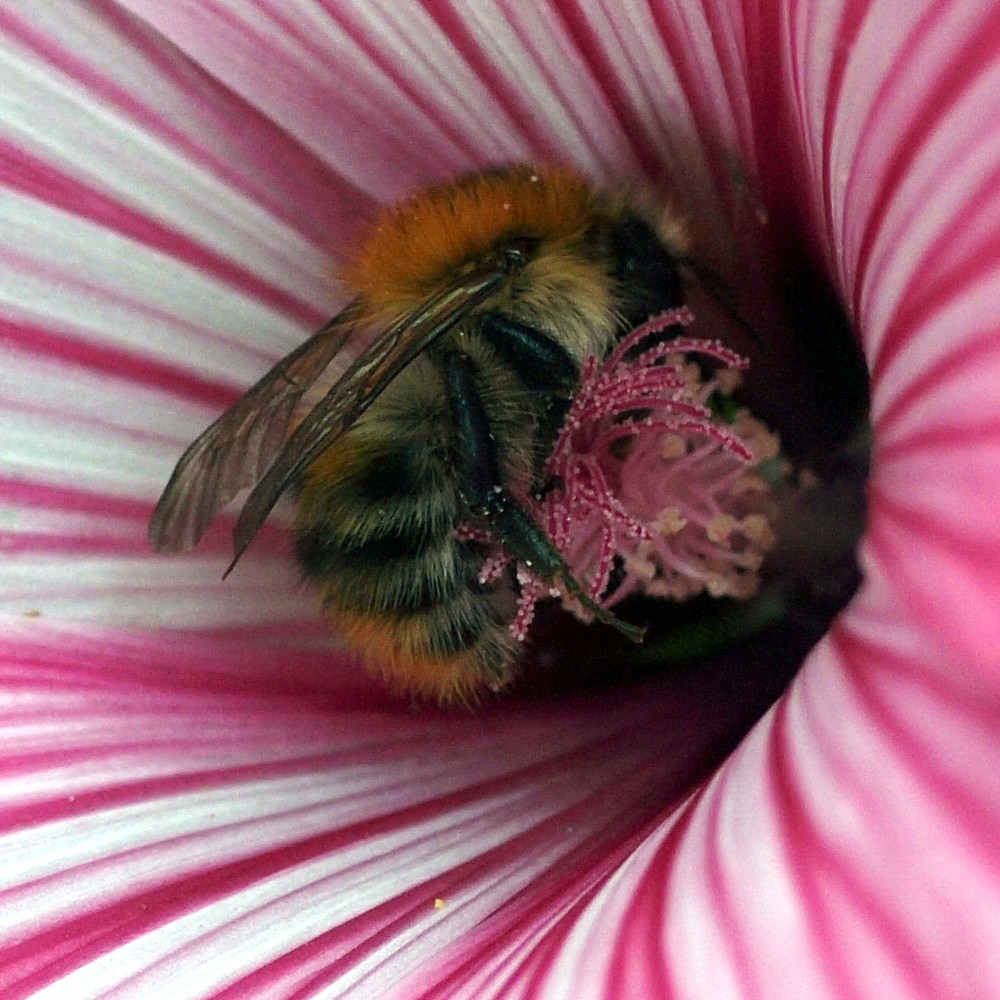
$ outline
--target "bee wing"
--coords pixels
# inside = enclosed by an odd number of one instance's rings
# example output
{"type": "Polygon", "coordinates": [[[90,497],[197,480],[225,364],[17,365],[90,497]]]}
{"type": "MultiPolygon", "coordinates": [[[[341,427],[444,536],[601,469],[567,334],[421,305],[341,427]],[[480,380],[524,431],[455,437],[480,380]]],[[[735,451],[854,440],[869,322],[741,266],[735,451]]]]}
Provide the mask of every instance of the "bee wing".
{"type": "Polygon", "coordinates": [[[236,494],[258,482],[283,447],[291,418],[303,394],[325,369],[357,323],[361,312],[355,301],[269,371],[189,447],[179,461],[157,505],[149,526],[149,540],[154,552],[174,552],[192,549],[215,516],[236,494]]]}
{"type": "Polygon", "coordinates": [[[381,335],[354,361],[341,378],[313,408],[287,441],[270,468],[250,494],[234,527],[234,556],[230,571],[280,497],[305,467],[349,429],[396,376],[435,340],[462,320],[471,310],[494,292],[514,270],[524,265],[530,244],[522,240],[514,240],[480,260],[454,281],[381,335]]]}

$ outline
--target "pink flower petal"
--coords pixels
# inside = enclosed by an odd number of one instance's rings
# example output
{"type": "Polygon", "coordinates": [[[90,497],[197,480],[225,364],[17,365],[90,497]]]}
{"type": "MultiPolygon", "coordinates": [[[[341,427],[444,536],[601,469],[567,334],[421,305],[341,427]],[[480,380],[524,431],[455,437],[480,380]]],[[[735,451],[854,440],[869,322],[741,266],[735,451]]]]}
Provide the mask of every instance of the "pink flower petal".
{"type": "MultiPolygon", "coordinates": [[[[6,860],[4,994],[22,996],[44,987],[86,995],[95,983],[137,995],[163,987],[211,993],[241,983],[349,982],[358,977],[376,996],[408,966],[407,941],[426,954],[465,934],[507,897],[585,870],[607,871],[605,851],[650,815],[650,771],[657,760],[674,760],[653,782],[663,796],[684,779],[696,744],[667,723],[679,701],[637,690],[614,703],[580,699],[557,706],[531,704],[464,718],[394,703],[353,664],[284,644],[277,661],[273,647],[244,638],[154,636],[51,624],[29,619],[8,634],[4,685],[8,693],[2,846],[6,860]],[[640,743],[633,738],[636,723],[657,735],[640,743]]],[[[698,725],[725,739],[724,723],[711,711],[698,725]]]]}
{"type": "Polygon", "coordinates": [[[6,997],[149,996],[986,997],[1000,993],[997,692],[1000,634],[1000,531],[992,514],[1000,482],[997,196],[1000,14],[977,0],[666,4],[580,2],[399,5],[106,1],[8,7],[0,15],[0,215],[6,225],[0,255],[1,610],[0,991],[6,997]],[[180,449],[244,386],[337,306],[330,261],[374,202],[474,165],[520,157],[565,158],[598,177],[665,181],[722,258],[743,265],[808,244],[838,287],[870,360],[876,442],[864,590],[815,651],[783,698],[713,772],[770,699],[764,660],[590,695],[506,701],[470,717],[398,705],[324,640],[287,561],[282,530],[263,532],[250,559],[222,586],[228,524],[219,524],[198,554],[172,561],[149,556],[143,540],[147,513],[180,449]]]}

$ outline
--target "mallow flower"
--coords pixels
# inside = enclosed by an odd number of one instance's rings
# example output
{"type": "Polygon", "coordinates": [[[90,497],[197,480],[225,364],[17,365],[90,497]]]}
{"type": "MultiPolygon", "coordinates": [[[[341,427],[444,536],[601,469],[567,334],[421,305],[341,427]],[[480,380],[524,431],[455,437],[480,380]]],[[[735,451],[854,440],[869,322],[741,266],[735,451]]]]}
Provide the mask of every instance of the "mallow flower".
{"type": "Polygon", "coordinates": [[[0,987],[4,998],[244,997],[977,998],[1000,996],[1000,523],[995,515],[1000,473],[1000,8],[974,0],[648,0],[341,2],[337,0],[12,0],[0,10],[0,987]],[[377,206],[465,170],[513,162],[564,162],[598,181],[646,185],[684,211],[712,265],[763,339],[746,377],[755,412],[827,487],[824,510],[789,511],[783,544],[812,601],[787,607],[755,635],[745,614],[729,650],[629,671],[595,639],[580,677],[519,689],[468,714],[393,699],[325,634],[297,581],[283,524],[268,525],[225,584],[229,524],[222,518],[196,552],[168,560],[148,552],[146,520],[180,450],[243,389],[339,307],[332,262],[377,206]],[[854,345],[870,376],[871,462],[858,591],[844,608],[842,544],[823,549],[856,501],[857,484],[840,497],[837,466],[858,469],[849,417],[865,400],[854,345]]]}

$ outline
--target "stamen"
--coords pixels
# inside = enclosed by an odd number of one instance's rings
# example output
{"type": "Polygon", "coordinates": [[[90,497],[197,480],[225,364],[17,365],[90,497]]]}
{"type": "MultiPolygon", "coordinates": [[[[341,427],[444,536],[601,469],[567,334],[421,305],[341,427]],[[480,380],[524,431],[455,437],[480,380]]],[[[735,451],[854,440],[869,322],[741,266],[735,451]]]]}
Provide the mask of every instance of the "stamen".
{"type": "Polygon", "coordinates": [[[744,409],[729,424],[712,410],[712,397],[731,396],[749,362],[719,342],[683,336],[640,350],[642,343],[672,326],[686,326],[694,320],[689,310],[681,308],[651,319],[625,336],[603,364],[593,357],[584,364],[582,385],[571,406],[544,475],[559,486],[531,502],[532,510],[580,581],[607,608],[636,592],[682,601],[701,593],[745,599],[756,593],[764,554],[774,543],[770,489],[753,470],[756,463],[779,454],[778,438],[744,409]],[[616,565],[620,567],[614,589],[608,592],[616,565]],[[705,363],[723,366],[706,375],[705,363]]]}
{"type": "MultiPolygon", "coordinates": [[[[757,592],[762,559],[775,542],[773,489],[754,468],[781,453],[777,437],[745,409],[738,409],[728,422],[713,409],[713,402],[734,393],[749,362],[719,342],[683,336],[642,349],[643,342],[672,327],[689,325],[694,318],[686,307],[657,316],[627,334],[603,363],[591,356],[583,366],[582,381],[544,471],[545,482],[557,484],[538,495],[524,498],[529,509],[550,537],[585,592],[606,609],[637,593],[681,602],[702,593],[745,600],[757,592]]],[[[520,594],[510,633],[523,642],[534,618],[537,601],[558,595],[566,608],[589,622],[592,617],[563,585],[540,580],[528,565],[517,564],[516,573],[520,594]]],[[[479,576],[482,583],[495,581],[510,563],[501,550],[487,559],[479,576]]],[[[483,541],[482,532],[464,528],[462,537],[483,541]]]]}

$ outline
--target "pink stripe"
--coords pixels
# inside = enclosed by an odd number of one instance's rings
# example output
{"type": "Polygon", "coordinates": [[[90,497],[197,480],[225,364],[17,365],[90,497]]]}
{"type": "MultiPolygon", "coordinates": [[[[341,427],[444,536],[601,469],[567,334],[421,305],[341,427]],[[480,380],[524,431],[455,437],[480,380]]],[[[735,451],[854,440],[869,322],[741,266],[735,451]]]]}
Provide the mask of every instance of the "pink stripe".
{"type": "Polygon", "coordinates": [[[744,909],[739,891],[740,886],[729,878],[728,865],[733,862],[721,845],[725,840],[725,821],[721,815],[732,792],[728,791],[734,784],[731,772],[724,770],[717,776],[711,794],[702,797],[699,807],[705,814],[704,871],[706,896],[712,901],[713,920],[725,930],[719,937],[720,959],[736,981],[740,996],[752,997],[762,995],[761,984],[757,974],[752,936],[743,925],[744,909]]]}
{"type": "MultiPolygon", "coordinates": [[[[0,531],[0,550],[8,556],[26,553],[32,554],[150,556],[146,530],[153,503],[110,494],[0,477],[0,502],[25,511],[39,510],[121,522],[115,527],[101,522],[98,528],[71,533],[31,531],[0,531]]],[[[219,515],[203,537],[197,551],[201,556],[224,557],[231,552],[235,513],[231,510],[219,515]]],[[[256,536],[252,550],[257,557],[278,557],[283,564],[289,560],[289,530],[277,524],[266,524],[256,536]]],[[[275,580],[264,585],[288,589],[294,585],[279,573],[275,580]]],[[[231,630],[235,637],[245,637],[245,630],[241,627],[231,630]]],[[[238,588],[242,585],[234,580],[231,586],[238,588]]],[[[301,626],[296,626],[296,633],[301,634],[301,626]]],[[[322,627],[317,621],[316,630],[321,631],[322,627]]]]}
{"type": "MultiPolygon", "coordinates": [[[[977,25],[967,25],[968,36],[963,40],[954,39],[948,64],[936,68],[933,85],[920,95],[920,107],[907,107],[909,126],[904,129],[891,149],[884,150],[884,163],[879,188],[868,196],[872,207],[858,245],[857,273],[866,274],[888,211],[893,202],[893,192],[899,191],[915,159],[922,154],[938,123],[961,106],[963,96],[986,70],[997,63],[997,39],[1000,35],[1000,7],[986,4],[983,9],[988,15],[977,25]]],[[[900,101],[901,85],[899,78],[908,68],[905,50],[887,74],[880,88],[880,98],[873,106],[872,117],[888,101],[900,101]]],[[[886,365],[897,355],[908,339],[908,332],[896,324],[887,331],[878,359],[870,359],[876,368],[886,365]]],[[[939,29],[942,3],[929,11],[907,46],[911,51],[917,50],[939,29]]],[[[854,315],[860,315],[862,282],[855,283],[854,315]]],[[[947,163],[942,154],[939,158],[942,183],[947,183],[947,163]]]]}
{"type": "MultiPolygon", "coordinates": [[[[746,82],[740,53],[734,53],[722,48],[735,31],[730,14],[719,5],[708,4],[702,9],[687,11],[680,17],[662,4],[651,4],[651,13],[700,137],[706,148],[710,177],[705,180],[728,208],[732,218],[737,218],[746,208],[739,204],[739,194],[733,182],[733,156],[750,156],[753,148],[753,131],[750,121],[741,113],[744,107],[746,82]],[[710,38],[711,49],[702,52],[688,34],[685,18],[704,18],[710,38]],[[720,105],[733,116],[734,138],[722,132],[717,111],[720,105]],[[705,56],[710,52],[716,56],[717,65],[705,65],[705,56]]],[[[754,170],[750,161],[744,166],[749,175],[754,170]]],[[[662,172],[661,166],[653,176],[662,172]]]]}
{"type": "Polygon", "coordinates": [[[181,260],[208,273],[266,304],[310,325],[317,325],[326,318],[323,313],[196,241],[124,205],[8,141],[0,140],[0,184],[42,201],[181,260]]]}
{"type": "MultiPolygon", "coordinates": [[[[809,811],[808,794],[796,778],[792,764],[796,755],[789,738],[788,700],[780,702],[771,741],[768,763],[778,808],[775,817],[784,829],[783,841],[788,850],[787,876],[799,885],[804,901],[800,911],[808,915],[813,925],[809,930],[822,964],[825,986],[837,998],[868,1000],[870,993],[863,973],[847,962],[838,931],[840,909],[845,903],[870,930],[884,951],[883,960],[908,987],[904,995],[918,996],[933,980],[932,967],[923,961],[919,950],[892,914],[896,899],[883,895],[868,881],[864,860],[852,857],[849,852],[836,850],[819,831],[809,811]],[[831,895],[827,886],[836,884],[837,893],[831,895]]],[[[830,790],[855,798],[864,797],[865,789],[858,784],[867,778],[864,769],[845,772],[839,783],[835,774],[829,772],[830,790]]],[[[861,717],[862,724],[882,730],[870,715],[861,717]]],[[[823,737],[817,732],[814,737],[819,743],[823,737]]]]}
{"type": "Polygon", "coordinates": [[[149,548],[144,532],[139,526],[130,534],[96,536],[91,534],[66,534],[19,532],[13,535],[0,532],[0,551],[6,557],[30,553],[37,554],[74,556],[99,555],[139,556],[148,554],[149,548]]]}
{"type": "MultiPolygon", "coordinates": [[[[870,11],[870,3],[866,0],[861,2],[845,3],[838,27],[836,44],[832,50],[828,78],[824,83],[826,92],[821,125],[820,149],[822,160],[820,180],[822,188],[815,193],[822,199],[821,210],[823,214],[823,233],[830,234],[836,232],[838,221],[834,218],[831,196],[839,180],[833,176],[833,161],[834,139],[845,97],[844,89],[856,41],[870,11]]],[[[854,112],[852,104],[848,101],[848,107],[854,112]]]]}
{"type": "MultiPolygon", "coordinates": [[[[142,298],[143,290],[135,288],[130,292],[104,284],[70,264],[61,266],[12,250],[3,251],[0,247],[0,258],[12,274],[23,274],[36,281],[72,291],[78,298],[97,301],[121,308],[126,313],[141,312],[146,320],[154,326],[161,325],[188,337],[190,341],[210,347],[220,345],[228,351],[236,351],[259,364],[260,372],[265,371],[276,359],[275,349],[259,345],[235,333],[223,333],[189,320],[170,311],[168,306],[160,306],[142,298]]],[[[71,336],[94,336],[88,331],[78,331],[70,324],[71,336]]],[[[231,396],[235,387],[228,387],[228,392],[231,396]]],[[[191,348],[182,353],[192,356],[191,348]]]]}
{"type": "Polygon", "coordinates": [[[0,500],[14,506],[34,507],[107,517],[130,519],[146,519],[150,512],[149,503],[129,497],[117,497],[106,493],[30,482],[18,479],[0,478],[0,500]]]}
{"type": "Polygon", "coordinates": [[[802,237],[797,216],[804,207],[786,196],[788,191],[811,192],[812,183],[805,170],[798,142],[801,131],[789,98],[789,89],[781,59],[771,57],[776,52],[795,52],[795,46],[788,44],[784,5],[777,3],[743,4],[746,27],[747,76],[744,84],[753,130],[754,146],[751,159],[758,172],[762,200],[768,211],[767,245],[760,248],[763,252],[774,252],[779,265],[784,256],[794,254],[788,247],[801,247],[802,237]]]}
{"type": "MultiPolygon", "coordinates": [[[[976,222],[988,217],[986,209],[993,208],[991,215],[996,216],[997,193],[1000,174],[999,170],[984,178],[978,191],[970,195],[954,218],[940,221],[937,234],[923,252],[925,267],[915,269],[897,295],[896,307],[888,320],[886,334],[878,354],[871,362],[873,386],[879,385],[886,370],[921,333],[921,328],[951,304],[959,301],[964,293],[971,290],[989,274],[1000,254],[1000,241],[996,232],[986,233],[979,245],[963,247],[963,257],[958,263],[949,258],[949,251],[976,222]]],[[[902,396],[893,400],[882,420],[893,420],[905,405],[903,397],[912,397],[928,378],[938,378],[940,363],[912,381],[902,396]]],[[[956,336],[957,351],[942,364],[948,368],[972,351],[982,349],[973,342],[960,343],[956,336]]],[[[983,330],[963,331],[965,341],[996,331],[997,319],[992,316],[982,316],[983,330]]]]}
{"type": "Polygon", "coordinates": [[[53,928],[33,934],[16,945],[4,947],[4,966],[17,969],[15,979],[4,981],[4,967],[0,966],[0,985],[5,985],[4,998],[28,997],[60,978],[141,936],[191,912],[285,870],[286,860],[307,862],[334,846],[328,838],[314,838],[303,848],[283,847],[246,859],[203,869],[157,887],[127,895],[124,899],[104,906],[90,907],[77,917],[64,917],[53,928]],[[63,957],[68,942],[72,944],[71,952],[63,957]]]}
{"type": "Polygon", "coordinates": [[[985,549],[979,536],[941,523],[940,510],[906,507],[876,487],[872,489],[871,506],[878,516],[872,518],[865,540],[872,558],[884,575],[893,581],[893,595],[903,622],[911,622],[918,635],[931,634],[936,648],[945,649],[963,662],[963,669],[993,686],[997,681],[997,652],[1000,648],[1000,621],[996,613],[1000,581],[996,544],[985,549]]]}
{"type": "Polygon", "coordinates": [[[913,664],[892,650],[879,647],[853,636],[844,636],[843,647],[849,653],[845,660],[845,673],[881,738],[892,745],[895,758],[918,778],[931,798],[947,813],[952,826],[962,828],[968,843],[976,843],[985,854],[1000,857],[1000,826],[996,823],[995,796],[977,794],[979,777],[975,772],[977,762],[968,760],[968,767],[956,772],[941,760],[938,737],[905,717],[894,700],[899,679],[906,678],[920,696],[934,699],[975,736],[987,740],[996,732],[997,696],[987,696],[959,674],[945,684],[933,670],[915,671],[913,664]],[[873,663],[880,664],[878,672],[871,669],[873,663]]]}
{"type": "MultiPolygon", "coordinates": [[[[873,491],[873,499],[877,500],[880,523],[876,528],[893,521],[913,538],[932,539],[935,547],[950,549],[953,556],[963,561],[967,567],[968,580],[978,582],[985,588],[990,575],[996,575],[1000,569],[991,559],[991,554],[982,537],[964,525],[942,517],[941,512],[925,505],[908,503],[909,499],[897,496],[887,497],[885,491],[873,491]]],[[[917,588],[925,599],[938,591],[933,575],[917,576],[925,564],[920,563],[919,554],[923,550],[925,561],[931,546],[925,542],[922,549],[915,545],[909,555],[914,564],[908,567],[896,563],[897,583],[917,588]]],[[[939,599],[940,620],[934,623],[939,630],[947,623],[953,624],[946,609],[946,598],[942,595],[939,599]]],[[[1000,625],[995,618],[990,624],[994,630],[1000,625]]],[[[990,649],[984,636],[984,654],[990,649]]]]}
{"type": "Polygon", "coordinates": [[[67,412],[66,400],[50,400],[38,397],[38,402],[13,401],[0,397],[0,413],[7,414],[14,420],[21,418],[41,417],[50,420],[54,418],[64,423],[71,420],[76,431],[84,428],[96,431],[93,440],[104,440],[113,436],[120,440],[124,439],[140,443],[173,444],[177,441],[174,436],[159,429],[147,426],[124,426],[116,420],[117,414],[111,406],[106,413],[96,415],[91,409],[85,413],[71,410],[67,412]]]}
{"type": "MultiPolygon", "coordinates": [[[[36,325],[0,318],[0,342],[31,354],[83,367],[100,375],[142,385],[149,385],[172,394],[190,399],[220,412],[233,403],[239,394],[231,385],[198,377],[186,369],[147,357],[130,350],[96,343],[77,335],[62,334],[36,325]]],[[[113,405],[109,390],[109,406],[113,405]]]]}
{"type": "Polygon", "coordinates": [[[328,49],[317,49],[312,38],[308,47],[320,57],[319,65],[305,58],[300,48],[286,45],[287,35],[274,28],[274,12],[265,6],[254,15],[241,5],[228,3],[183,4],[158,0],[120,0],[136,10],[197,63],[284,126],[309,148],[330,148],[327,158],[345,163],[344,169],[387,197],[395,197],[431,178],[443,179],[470,165],[444,137],[438,118],[427,119],[395,90],[366,74],[366,62],[357,58],[335,66],[328,49]],[[259,65],[265,59],[268,71],[262,75],[259,65]]]}
{"type": "MultiPolygon", "coordinates": [[[[5,683],[83,692],[88,696],[102,689],[116,697],[136,698],[144,710],[178,710],[178,692],[196,711],[221,712],[221,717],[243,720],[263,710],[266,714],[290,699],[295,714],[310,706],[312,722],[305,718],[284,750],[294,753],[297,746],[330,748],[330,728],[335,716],[341,728],[332,746],[348,755],[369,753],[373,745],[389,747],[405,728],[412,739],[416,727],[407,728],[407,708],[391,698],[373,681],[356,687],[365,689],[365,697],[357,701],[341,696],[345,679],[366,678],[353,659],[338,651],[320,647],[303,649],[291,644],[282,648],[280,670],[275,666],[273,651],[239,636],[218,637],[197,631],[107,629],[42,623],[32,629],[33,638],[8,641],[0,634],[4,652],[0,667],[5,683]],[[373,692],[385,714],[386,731],[372,730],[365,720],[373,692]]],[[[421,742],[443,752],[450,743],[438,717],[418,734],[421,742]]],[[[255,759],[254,748],[241,744],[248,759],[255,759]]]]}
{"type": "MultiPolygon", "coordinates": [[[[879,462],[885,468],[890,460],[896,461],[929,450],[946,453],[958,463],[968,454],[969,446],[982,445],[996,445],[1000,440],[1000,419],[997,414],[989,414],[987,418],[963,425],[955,424],[922,428],[910,434],[905,438],[892,444],[881,446],[878,453],[879,462]]],[[[980,525],[976,530],[984,532],[978,536],[980,543],[990,537],[986,525],[980,525]]],[[[945,530],[943,518],[941,530],[945,530]]]]}
{"type": "MultiPolygon", "coordinates": [[[[620,127],[622,134],[629,137],[631,147],[645,174],[650,177],[657,177],[662,167],[662,155],[649,136],[642,118],[634,108],[634,103],[626,87],[620,83],[597,32],[576,3],[568,4],[553,5],[553,12],[563,23],[569,36],[593,78],[598,82],[607,100],[607,106],[620,127]]],[[[613,12],[609,16],[613,23],[613,12]]],[[[586,134],[585,126],[581,131],[586,134]]]]}
{"type": "MultiPolygon", "coordinates": [[[[432,18],[462,60],[471,70],[482,85],[516,125],[537,157],[542,160],[557,159],[559,150],[552,140],[551,133],[526,104],[518,81],[509,81],[498,68],[495,58],[485,52],[467,25],[465,18],[454,5],[446,0],[424,0],[425,12],[432,18]]],[[[473,163],[479,160],[478,155],[473,158],[473,163]]]]}
{"type": "MultiPolygon", "coordinates": [[[[1000,349],[995,330],[988,331],[965,331],[967,338],[960,347],[910,380],[892,400],[881,416],[881,432],[888,437],[892,433],[895,423],[903,418],[909,409],[922,403],[932,391],[950,383],[958,385],[966,373],[991,370],[1000,373],[1000,349]]],[[[909,433],[906,439],[879,446],[882,460],[930,445],[949,447],[956,451],[971,440],[998,433],[995,413],[971,413],[938,414],[938,425],[922,427],[909,433]]],[[[968,276],[961,273],[962,285],[968,281],[968,276]]],[[[909,323],[905,323],[911,331],[916,328],[909,323]]]]}
{"type": "MultiPolygon", "coordinates": [[[[449,116],[442,113],[443,109],[435,105],[414,85],[405,65],[401,65],[395,53],[382,52],[366,32],[354,24],[351,10],[335,15],[336,24],[360,49],[369,63],[385,74],[413,106],[418,109],[440,128],[470,162],[475,162],[477,158],[476,148],[467,142],[465,135],[450,124],[449,116]]],[[[328,50],[306,31],[301,29],[297,18],[287,16],[288,6],[283,3],[264,3],[270,16],[288,38],[293,39],[303,52],[321,62],[329,58],[328,50]]]]}
{"type": "MultiPolygon", "coordinates": [[[[540,854],[565,837],[565,831],[585,828],[601,794],[620,801],[621,787],[604,789],[526,829],[497,847],[450,871],[442,878],[435,878],[399,897],[400,902],[411,901],[407,912],[394,924],[389,921],[373,936],[367,921],[356,920],[343,928],[354,932],[355,946],[348,954],[340,954],[305,983],[299,995],[304,997],[331,986],[337,977],[347,974],[362,960],[426,914],[429,901],[438,896],[446,899],[463,894],[487,883],[516,859],[540,854]]],[[[582,872],[586,874],[587,889],[591,887],[607,864],[608,856],[622,832],[646,819],[647,809],[622,808],[608,829],[585,839],[579,846],[561,855],[530,889],[532,898],[541,890],[555,888],[561,903],[565,903],[573,889],[579,890],[582,872]]],[[[526,931],[523,913],[505,910],[498,922],[510,938],[521,939],[526,931]]],[[[553,950],[559,946],[558,935],[547,936],[543,948],[553,950]]],[[[485,958],[482,943],[477,940],[476,950],[480,966],[485,958]]],[[[336,943],[341,934],[331,935],[331,943],[336,943]]],[[[502,819],[502,809],[496,818],[502,819]]]]}
{"type": "Polygon", "coordinates": [[[631,979],[630,968],[642,974],[642,984],[648,996],[669,999],[679,995],[674,986],[675,979],[665,959],[662,934],[664,917],[668,913],[672,882],[672,871],[678,852],[691,837],[690,826],[698,815],[697,804],[704,799],[700,794],[672,817],[672,825],[646,869],[631,876],[628,905],[618,914],[608,916],[613,923],[614,945],[605,983],[606,995],[610,997],[618,985],[631,979]]]}
{"type": "MultiPolygon", "coordinates": [[[[36,933],[4,951],[5,962],[28,969],[6,988],[5,996],[27,996],[83,964],[96,959],[147,931],[155,930],[167,922],[287,871],[323,857],[332,857],[345,846],[362,842],[367,836],[416,822],[420,814],[437,815],[434,802],[372,823],[362,823],[265,850],[250,856],[187,874],[161,886],[134,893],[121,900],[60,921],[58,927],[36,933]],[[75,941],[74,953],[61,960],[59,956],[64,941],[75,941]]],[[[435,895],[483,884],[491,874],[502,870],[511,857],[529,856],[549,846],[560,832],[586,821],[588,802],[559,812],[494,849],[422,885],[409,887],[389,897],[385,902],[311,940],[298,949],[231,986],[222,996],[240,996],[240,983],[273,983],[273,976],[281,970],[304,982],[309,993],[343,975],[367,956],[422,919],[435,895]]],[[[495,806],[479,814],[488,820],[492,812],[501,821],[507,807],[495,806]]],[[[462,838],[464,824],[458,824],[452,835],[462,838]]],[[[155,858],[156,846],[138,851],[155,858]]]]}
{"type": "Polygon", "coordinates": [[[190,62],[111,0],[92,0],[91,5],[116,37],[128,43],[148,61],[158,77],[198,111],[197,124],[218,137],[217,146],[226,153],[209,149],[68,49],[14,14],[0,9],[0,31],[22,43],[59,70],[151,132],[161,136],[189,161],[200,165],[320,247],[332,248],[332,234],[352,231],[371,211],[371,200],[272,122],[205,73],[193,76],[190,62]]]}
{"type": "MultiPolygon", "coordinates": [[[[245,782],[273,780],[310,773],[321,773],[333,763],[327,756],[312,757],[298,757],[272,762],[237,764],[214,769],[202,768],[181,773],[161,774],[145,779],[115,783],[110,773],[106,777],[108,784],[95,790],[75,792],[71,797],[61,796],[20,805],[7,804],[0,816],[0,832],[7,833],[108,810],[120,809],[166,797],[207,790],[245,782]]],[[[151,734],[147,743],[110,741],[106,744],[4,758],[4,776],[26,775],[69,766],[81,767],[89,761],[128,758],[132,760],[180,756],[185,749],[192,754],[213,746],[213,740],[195,739],[163,741],[151,734]]],[[[210,732],[214,714],[209,706],[193,712],[185,705],[185,719],[195,728],[201,713],[210,732]]],[[[248,723],[250,715],[257,714],[263,724],[266,717],[264,707],[251,714],[242,706],[241,714],[248,723]]],[[[314,850],[300,844],[297,849],[304,858],[314,856],[314,850]]],[[[237,731],[227,745],[237,750],[242,749],[237,731]]],[[[287,711],[289,706],[271,705],[271,711],[287,711]]],[[[99,723],[100,715],[91,711],[92,722],[99,723]]],[[[296,853],[291,847],[285,847],[286,854],[296,853]]],[[[325,834],[315,839],[323,839],[334,834],[325,834]]],[[[398,822],[405,825],[405,817],[398,822]]]]}
{"type": "MultiPolygon", "coordinates": [[[[132,525],[121,525],[114,534],[87,532],[70,533],[26,531],[13,533],[0,531],[0,552],[6,558],[21,555],[78,557],[93,556],[115,556],[147,559],[151,554],[146,531],[150,507],[145,517],[132,525]]],[[[223,557],[229,557],[232,549],[232,515],[223,515],[199,544],[198,555],[205,557],[216,557],[220,559],[218,584],[210,581],[200,586],[204,588],[238,587],[237,583],[227,584],[222,581],[223,557]]],[[[288,543],[286,533],[275,527],[266,533],[262,531],[254,540],[254,551],[256,558],[268,557],[287,558],[288,543]]],[[[291,590],[295,583],[276,572],[274,580],[262,584],[277,590],[291,590]]],[[[166,600],[171,592],[167,584],[158,585],[152,572],[152,582],[139,585],[139,591],[158,590],[166,600]]],[[[115,593],[126,592],[130,586],[125,582],[115,585],[115,593]]],[[[199,585],[187,584],[181,588],[193,592],[199,585]]],[[[45,597],[31,598],[44,607],[45,597]]],[[[243,629],[238,629],[236,634],[243,635],[243,629]]]]}
{"type": "MultiPolygon", "coordinates": [[[[297,992],[282,995],[309,996],[331,986],[334,981],[426,915],[430,903],[435,897],[454,898],[482,886],[514,860],[543,852],[564,837],[566,831],[588,827],[598,798],[605,795],[628,801],[609,826],[585,838],[564,854],[532,885],[531,898],[537,909],[538,892],[553,893],[562,903],[591,888],[601,875],[607,874],[623,834],[627,843],[635,844],[631,831],[648,819],[648,808],[624,786],[643,783],[642,771],[653,762],[649,761],[636,760],[629,778],[595,791],[471,860],[405,892],[369,912],[330,931],[234,985],[221,996],[234,998],[247,995],[251,985],[259,986],[262,980],[270,983],[269,973],[281,975],[286,989],[293,983],[297,992]]],[[[524,930],[524,901],[516,900],[499,921],[501,930],[520,936],[524,930]]],[[[481,963],[483,956],[483,930],[473,932],[474,948],[481,963]]],[[[627,752],[610,746],[607,751],[627,760],[627,752]]],[[[500,820],[508,807],[500,806],[481,815],[495,812],[500,820]]],[[[460,840],[460,828],[452,834],[460,840]]]]}

